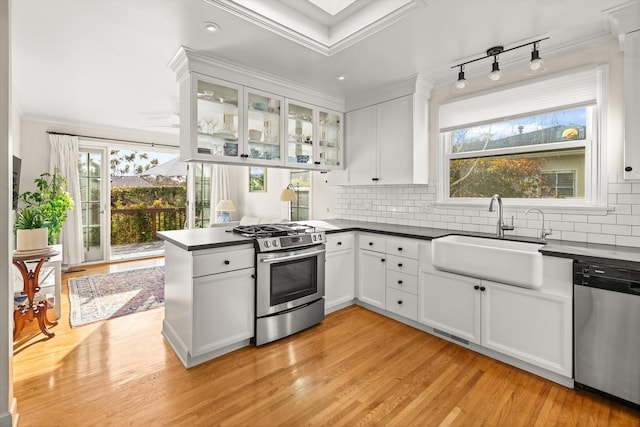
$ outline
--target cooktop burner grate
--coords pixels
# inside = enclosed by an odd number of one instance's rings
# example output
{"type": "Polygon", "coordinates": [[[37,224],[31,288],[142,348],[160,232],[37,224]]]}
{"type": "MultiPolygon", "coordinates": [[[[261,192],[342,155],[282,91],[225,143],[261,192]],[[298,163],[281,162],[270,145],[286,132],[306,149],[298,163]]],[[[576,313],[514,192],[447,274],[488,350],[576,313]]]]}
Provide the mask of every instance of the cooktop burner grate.
{"type": "Polygon", "coordinates": [[[273,237],[302,234],[315,232],[315,227],[307,225],[294,223],[284,223],[282,224],[264,224],[252,225],[238,226],[233,229],[233,231],[247,237],[253,237],[258,238],[273,237]]]}

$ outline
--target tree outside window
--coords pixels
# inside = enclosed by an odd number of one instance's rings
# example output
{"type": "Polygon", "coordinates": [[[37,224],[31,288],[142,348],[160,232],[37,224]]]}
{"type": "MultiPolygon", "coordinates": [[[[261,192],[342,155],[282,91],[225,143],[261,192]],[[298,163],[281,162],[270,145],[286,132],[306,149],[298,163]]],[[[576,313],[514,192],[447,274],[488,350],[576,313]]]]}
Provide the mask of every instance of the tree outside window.
{"type": "Polygon", "coordinates": [[[297,200],[291,203],[290,212],[290,218],[294,221],[309,220],[311,187],[311,180],[310,171],[290,171],[290,181],[296,190],[297,200]]]}

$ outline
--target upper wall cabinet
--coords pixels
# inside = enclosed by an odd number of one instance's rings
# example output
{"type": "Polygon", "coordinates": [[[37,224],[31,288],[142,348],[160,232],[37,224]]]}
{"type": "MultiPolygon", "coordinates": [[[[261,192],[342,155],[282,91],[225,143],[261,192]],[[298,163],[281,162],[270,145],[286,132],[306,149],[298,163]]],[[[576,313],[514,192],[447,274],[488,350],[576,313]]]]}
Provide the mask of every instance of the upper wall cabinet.
{"type": "Polygon", "coordinates": [[[624,114],[625,118],[624,131],[624,179],[629,180],[640,180],[640,122],[638,118],[640,114],[640,82],[638,78],[640,74],[640,21],[638,17],[640,13],[640,3],[628,3],[609,10],[612,32],[619,40],[621,49],[624,53],[624,114]]]}
{"type": "Polygon", "coordinates": [[[261,72],[211,58],[181,47],[170,63],[170,67],[176,72],[180,86],[180,156],[183,161],[254,165],[317,170],[340,169],[344,167],[342,126],[343,120],[344,100],[312,90],[261,72]]]}
{"type": "Polygon", "coordinates": [[[292,100],[286,100],[286,117],[287,153],[286,166],[293,168],[317,169],[322,170],[341,169],[343,164],[342,153],[342,131],[343,114],[338,112],[326,110],[312,105],[292,100]]]}
{"type": "Polygon", "coordinates": [[[426,184],[428,180],[428,103],[431,86],[418,75],[394,91],[388,91],[383,94],[389,96],[397,93],[399,96],[349,111],[346,115],[346,171],[330,172],[327,179],[331,185],[357,185],[426,184]]]}

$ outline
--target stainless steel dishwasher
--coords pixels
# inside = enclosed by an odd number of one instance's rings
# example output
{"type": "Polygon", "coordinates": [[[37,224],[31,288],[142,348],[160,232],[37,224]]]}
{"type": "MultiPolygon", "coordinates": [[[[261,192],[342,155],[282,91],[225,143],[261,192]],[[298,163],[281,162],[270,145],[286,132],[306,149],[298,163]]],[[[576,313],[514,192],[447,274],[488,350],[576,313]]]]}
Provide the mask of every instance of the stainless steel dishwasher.
{"type": "Polygon", "coordinates": [[[640,406],[640,270],[603,264],[574,262],[574,353],[575,387],[603,393],[640,406]]]}

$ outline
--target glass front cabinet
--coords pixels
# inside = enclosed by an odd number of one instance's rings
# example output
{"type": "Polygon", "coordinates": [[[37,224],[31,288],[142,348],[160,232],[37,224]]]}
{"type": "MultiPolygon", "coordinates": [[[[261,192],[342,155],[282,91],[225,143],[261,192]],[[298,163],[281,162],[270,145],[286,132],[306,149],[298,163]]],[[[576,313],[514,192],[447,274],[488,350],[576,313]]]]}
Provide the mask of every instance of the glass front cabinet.
{"type": "Polygon", "coordinates": [[[231,163],[318,170],[343,169],[343,114],[255,89],[191,72],[190,77],[187,120],[181,125],[181,158],[187,161],[231,163]],[[183,145],[188,139],[189,145],[183,145]]]}
{"type": "Polygon", "coordinates": [[[286,165],[293,168],[326,170],[343,168],[343,151],[342,147],[343,127],[343,114],[293,100],[286,100],[286,116],[287,152],[286,165]]]}

